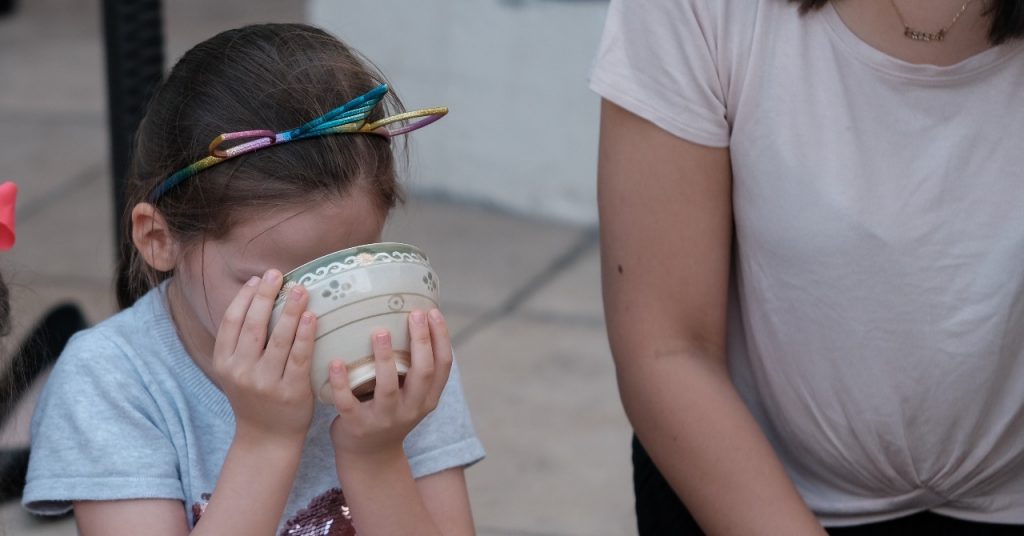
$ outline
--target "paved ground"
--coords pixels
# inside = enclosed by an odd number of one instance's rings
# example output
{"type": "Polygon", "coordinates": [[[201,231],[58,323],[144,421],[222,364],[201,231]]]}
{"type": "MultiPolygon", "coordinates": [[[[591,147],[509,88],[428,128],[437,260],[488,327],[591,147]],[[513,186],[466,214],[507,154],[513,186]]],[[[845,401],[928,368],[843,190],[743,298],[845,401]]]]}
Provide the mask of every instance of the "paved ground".
{"type": "MultiPolygon", "coordinates": [[[[489,209],[415,197],[394,216],[386,237],[420,245],[431,255],[442,278],[445,308],[454,326],[465,385],[479,432],[488,449],[489,459],[468,471],[478,531],[482,536],[622,535],[635,533],[628,465],[628,427],[615,395],[613,372],[604,334],[599,288],[595,230],[518,218],[489,209]]],[[[92,322],[99,321],[114,310],[110,283],[114,257],[103,85],[103,67],[98,0],[22,0],[21,12],[0,21],[0,178],[17,180],[23,192],[19,201],[18,246],[0,259],[0,265],[11,283],[17,325],[8,346],[49,306],[64,299],[82,304],[92,322]]],[[[266,0],[203,2],[199,0],[165,1],[170,54],[174,58],[190,45],[220,29],[260,20],[302,20],[301,4],[266,0]]],[[[0,507],[0,523],[8,535],[74,535],[72,521],[33,520],[12,502],[0,507]]]]}

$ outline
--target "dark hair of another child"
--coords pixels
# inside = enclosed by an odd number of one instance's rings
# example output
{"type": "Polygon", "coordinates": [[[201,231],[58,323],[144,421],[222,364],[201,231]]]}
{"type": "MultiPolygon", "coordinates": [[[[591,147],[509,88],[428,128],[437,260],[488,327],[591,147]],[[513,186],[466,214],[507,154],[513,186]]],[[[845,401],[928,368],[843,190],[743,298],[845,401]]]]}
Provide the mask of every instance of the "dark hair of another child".
{"type": "MultiPolygon", "coordinates": [[[[178,61],[163,84],[155,91],[137,133],[126,190],[125,222],[118,274],[118,304],[124,309],[172,273],[155,271],[142,260],[131,240],[131,210],[172,173],[208,155],[208,144],[221,133],[259,129],[281,131],[294,128],[386,82],[383,76],[356,52],[325,31],[303,24],[262,24],[226,31],[192,48],[178,61]]],[[[344,195],[357,186],[369,192],[384,213],[402,200],[392,143],[377,135],[335,135],[292,142],[250,153],[201,171],[170,190],[155,203],[174,237],[187,247],[206,239],[223,238],[237,221],[276,206],[305,203],[344,195]]],[[[371,115],[370,121],[403,111],[400,101],[391,93],[371,115]]]]}
{"type": "Polygon", "coordinates": [[[1,274],[0,277],[0,337],[4,337],[8,335],[11,329],[10,314],[10,297],[8,287],[1,274]]]}
{"type": "MultiPolygon", "coordinates": [[[[1000,45],[1008,40],[1024,37],[1024,0],[993,0],[988,12],[993,19],[989,30],[989,40],[994,45],[1000,45]]],[[[815,9],[819,9],[825,6],[830,0],[789,0],[800,4],[800,10],[805,13],[815,9]]]]}

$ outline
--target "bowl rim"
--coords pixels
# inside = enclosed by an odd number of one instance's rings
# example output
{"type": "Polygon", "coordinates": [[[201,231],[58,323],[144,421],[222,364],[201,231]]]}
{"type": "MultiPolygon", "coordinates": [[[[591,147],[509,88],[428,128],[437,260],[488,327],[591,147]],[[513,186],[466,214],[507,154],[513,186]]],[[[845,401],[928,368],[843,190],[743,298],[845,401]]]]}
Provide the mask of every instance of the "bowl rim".
{"type": "MultiPolygon", "coordinates": [[[[359,245],[329,253],[309,261],[289,271],[283,275],[283,284],[291,283],[305,275],[336,262],[342,262],[350,258],[363,255],[376,256],[381,254],[398,255],[410,260],[420,257],[422,263],[429,264],[429,258],[418,248],[409,244],[398,242],[378,242],[359,245]]],[[[360,265],[372,264],[372,262],[367,262],[360,265]]],[[[392,258],[391,262],[397,260],[392,258]]]]}

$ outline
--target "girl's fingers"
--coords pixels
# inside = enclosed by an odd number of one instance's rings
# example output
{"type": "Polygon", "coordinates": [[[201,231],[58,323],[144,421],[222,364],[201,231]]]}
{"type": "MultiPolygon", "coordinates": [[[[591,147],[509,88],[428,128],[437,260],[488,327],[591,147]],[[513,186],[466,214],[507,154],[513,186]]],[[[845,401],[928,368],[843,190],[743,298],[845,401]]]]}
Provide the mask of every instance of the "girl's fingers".
{"type": "Polygon", "coordinates": [[[427,324],[427,316],[425,312],[416,310],[410,313],[408,318],[410,342],[411,365],[402,388],[402,398],[417,407],[421,407],[423,402],[432,390],[432,382],[435,370],[431,339],[430,329],[427,324]]]}
{"type": "Polygon", "coordinates": [[[265,273],[257,288],[244,320],[235,353],[240,356],[256,359],[262,356],[266,340],[266,333],[274,301],[282,284],[282,277],[279,271],[272,269],[265,273]]]}
{"type": "Polygon", "coordinates": [[[439,310],[433,309],[428,313],[428,318],[434,362],[434,370],[430,395],[430,400],[436,404],[440,397],[447,383],[453,360],[451,341],[446,321],[439,310]]]}
{"type": "Polygon", "coordinates": [[[308,383],[315,339],[316,317],[312,312],[303,312],[300,317],[295,335],[284,370],[283,376],[286,381],[303,381],[308,383]]]}
{"type": "Polygon", "coordinates": [[[329,381],[336,409],[343,419],[347,418],[352,419],[360,407],[360,402],[352,392],[349,386],[348,375],[345,363],[339,360],[334,360],[329,365],[329,381]]]}
{"type": "Polygon", "coordinates": [[[372,336],[372,343],[374,355],[376,382],[373,398],[373,405],[386,413],[392,411],[397,404],[399,393],[399,386],[396,367],[393,354],[390,334],[386,331],[377,331],[372,336]]]}
{"type": "Polygon", "coordinates": [[[299,325],[300,317],[305,310],[308,294],[304,287],[297,285],[289,291],[280,317],[275,325],[260,363],[277,376],[282,377],[296,338],[296,330],[299,325]]]}
{"type": "Polygon", "coordinates": [[[218,328],[214,348],[214,356],[228,356],[234,352],[238,343],[240,332],[248,310],[261,280],[259,276],[253,276],[242,286],[225,311],[218,328]]]}

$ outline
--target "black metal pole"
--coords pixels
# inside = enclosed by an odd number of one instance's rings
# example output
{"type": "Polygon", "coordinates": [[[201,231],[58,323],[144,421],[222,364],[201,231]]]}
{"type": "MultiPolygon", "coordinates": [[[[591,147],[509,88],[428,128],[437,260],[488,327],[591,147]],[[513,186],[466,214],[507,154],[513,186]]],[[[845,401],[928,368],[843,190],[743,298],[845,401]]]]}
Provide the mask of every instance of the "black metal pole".
{"type": "Polygon", "coordinates": [[[108,93],[108,113],[110,133],[114,203],[115,239],[120,250],[125,200],[124,191],[134,136],[151,94],[162,78],[164,66],[164,42],[160,0],[103,0],[103,13],[108,93]]]}

